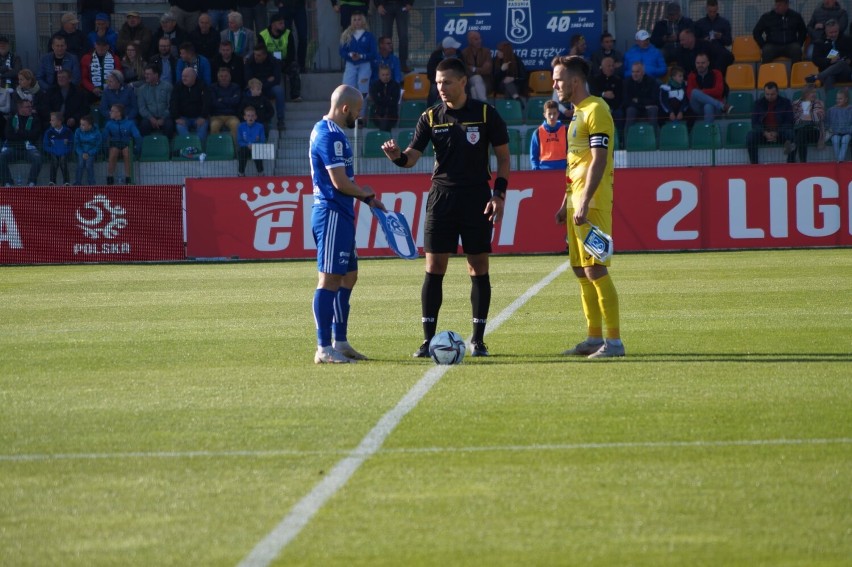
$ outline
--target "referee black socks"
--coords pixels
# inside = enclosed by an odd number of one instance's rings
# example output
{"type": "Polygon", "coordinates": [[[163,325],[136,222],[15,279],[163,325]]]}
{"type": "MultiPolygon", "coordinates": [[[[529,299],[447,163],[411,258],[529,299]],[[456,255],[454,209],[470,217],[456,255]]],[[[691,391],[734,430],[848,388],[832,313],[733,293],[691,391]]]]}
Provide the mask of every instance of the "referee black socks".
{"type": "Polygon", "coordinates": [[[477,342],[482,342],[484,338],[484,334],[491,301],[491,287],[489,274],[475,276],[471,276],[472,287],[470,296],[472,309],[473,331],[472,341],[477,342]]]}
{"type": "Polygon", "coordinates": [[[442,285],[444,274],[434,274],[426,272],[421,292],[422,320],[424,339],[429,340],[436,334],[437,320],[442,303],[442,285]]]}

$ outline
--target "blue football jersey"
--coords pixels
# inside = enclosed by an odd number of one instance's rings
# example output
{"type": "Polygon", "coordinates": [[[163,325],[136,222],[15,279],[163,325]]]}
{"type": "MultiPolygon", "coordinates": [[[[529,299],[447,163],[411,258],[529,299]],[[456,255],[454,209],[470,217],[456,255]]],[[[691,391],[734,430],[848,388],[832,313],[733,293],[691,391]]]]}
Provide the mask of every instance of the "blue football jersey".
{"type": "Polygon", "coordinates": [[[354,220],[354,198],[335,189],[328,170],[337,167],[345,167],[345,172],[348,178],[354,181],[353,154],[351,146],[345,133],[337,124],[330,120],[324,119],[316,124],[311,132],[309,153],[314,200],[314,207],[322,207],[334,210],[349,218],[354,220]]]}

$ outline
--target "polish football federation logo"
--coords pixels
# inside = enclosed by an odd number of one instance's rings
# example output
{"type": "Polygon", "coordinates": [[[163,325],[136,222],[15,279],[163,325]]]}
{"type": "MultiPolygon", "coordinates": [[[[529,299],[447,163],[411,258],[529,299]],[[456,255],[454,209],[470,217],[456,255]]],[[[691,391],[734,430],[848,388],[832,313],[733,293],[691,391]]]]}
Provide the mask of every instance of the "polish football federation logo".
{"type": "Polygon", "coordinates": [[[100,238],[115,239],[121,230],[127,226],[126,211],[121,205],[113,205],[105,195],[95,195],[93,199],[86,203],[76,211],[77,225],[89,239],[96,240],[100,238]]]}

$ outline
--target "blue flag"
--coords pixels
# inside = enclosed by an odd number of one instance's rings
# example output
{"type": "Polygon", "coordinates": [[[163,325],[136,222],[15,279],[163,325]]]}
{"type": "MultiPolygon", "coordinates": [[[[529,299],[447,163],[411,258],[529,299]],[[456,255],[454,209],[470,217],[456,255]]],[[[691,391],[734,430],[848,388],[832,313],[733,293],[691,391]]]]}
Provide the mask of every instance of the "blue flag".
{"type": "Polygon", "coordinates": [[[409,225],[403,214],[392,211],[384,212],[377,208],[372,208],[372,213],[376,217],[379,224],[392,251],[398,256],[405,259],[418,259],[418,251],[413,239],[409,225]]]}

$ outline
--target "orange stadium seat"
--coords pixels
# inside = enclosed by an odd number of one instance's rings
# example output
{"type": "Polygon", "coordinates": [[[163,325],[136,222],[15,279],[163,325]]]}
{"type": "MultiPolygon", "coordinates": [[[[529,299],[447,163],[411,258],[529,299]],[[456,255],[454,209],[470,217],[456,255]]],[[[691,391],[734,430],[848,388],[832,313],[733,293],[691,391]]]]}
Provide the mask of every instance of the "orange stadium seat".
{"type": "Polygon", "coordinates": [[[726,83],[731,90],[754,90],[755,86],[755,77],[753,65],[750,63],[735,63],[727,68],[725,76],[726,83]]]}
{"type": "Polygon", "coordinates": [[[403,79],[403,100],[427,100],[431,84],[426,75],[422,73],[414,73],[406,75],[403,79]]]}
{"type": "Polygon", "coordinates": [[[549,70],[538,70],[530,73],[528,81],[530,92],[530,96],[534,96],[551,95],[553,91],[553,87],[552,72],[549,70]]]}
{"type": "Polygon", "coordinates": [[[734,60],[738,63],[757,62],[761,61],[761,50],[757,43],[752,36],[746,35],[733,37],[732,52],[734,56],[734,60]]]}
{"type": "Polygon", "coordinates": [[[812,61],[801,61],[793,63],[791,70],[790,84],[790,88],[802,88],[807,84],[805,78],[810,75],[820,73],[818,68],[812,61]]]}
{"type": "Polygon", "coordinates": [[[758,71],[757,84],[757,89],[763,89],[766,83],[772,81],[776,82],[780,89],[786,89],[789,85],[786,65],[783,63],[769,63],[761,64],[758,71]]]}

